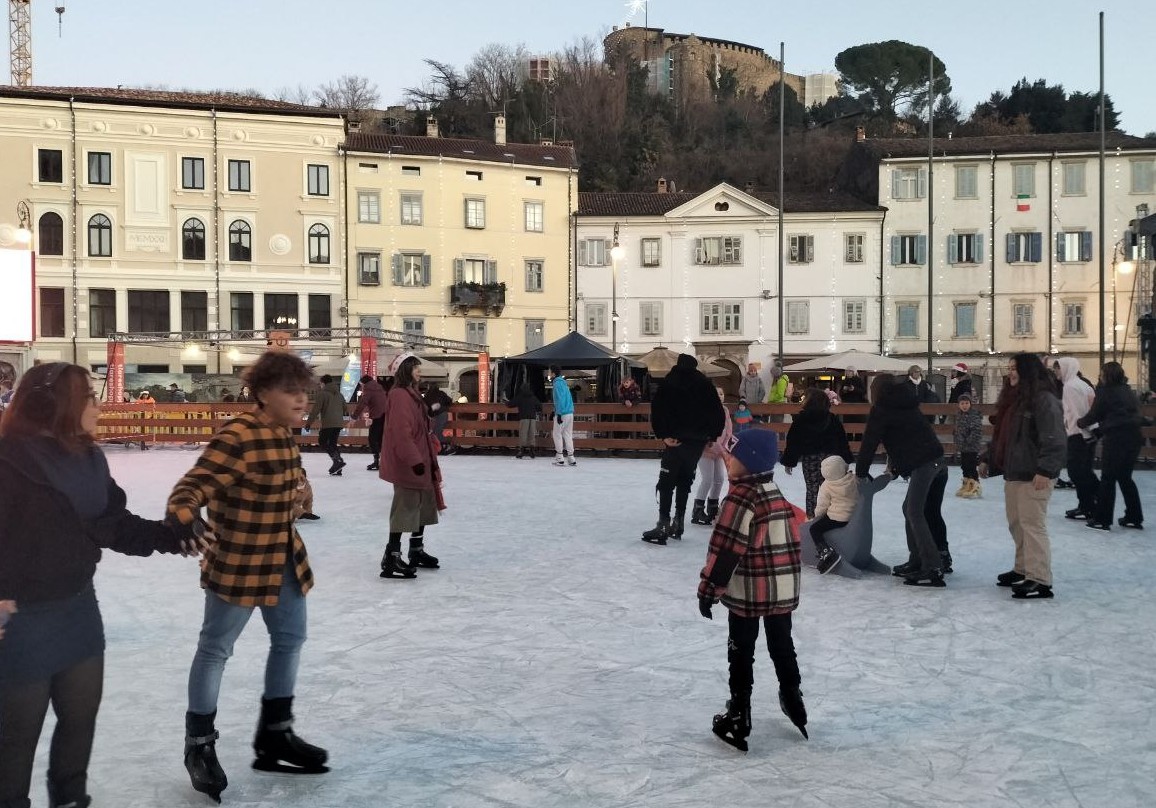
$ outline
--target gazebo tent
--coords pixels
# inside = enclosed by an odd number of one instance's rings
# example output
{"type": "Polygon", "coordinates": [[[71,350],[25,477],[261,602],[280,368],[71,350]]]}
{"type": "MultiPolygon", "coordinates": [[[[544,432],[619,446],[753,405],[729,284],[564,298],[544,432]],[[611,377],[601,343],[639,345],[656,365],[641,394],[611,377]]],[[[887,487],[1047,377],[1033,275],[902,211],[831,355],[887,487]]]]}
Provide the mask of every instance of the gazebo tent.
{"type": "Polygon", "coordinates": [[[529,381],[540,397],[546,399],[546,371],[554,364],[563,370],[594,370],[597,382],[598,400],[604,402],[614,401],[617,388],[622,379],[624,368],[641,368],[641,364],[615,354],[577,332],[571,333],[545,346],[523,354],[499,360],[495,387],[497,400],[511,400],[522,382],[529,381]]]}

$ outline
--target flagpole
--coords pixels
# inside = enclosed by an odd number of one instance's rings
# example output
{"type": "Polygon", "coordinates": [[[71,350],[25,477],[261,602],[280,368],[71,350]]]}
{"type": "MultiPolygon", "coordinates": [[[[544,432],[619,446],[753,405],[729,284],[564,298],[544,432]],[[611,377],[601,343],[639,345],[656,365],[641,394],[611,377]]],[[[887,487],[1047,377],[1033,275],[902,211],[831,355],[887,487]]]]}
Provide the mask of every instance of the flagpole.
{"type": "Polygon", "coordinates": [[[928,119],[928,180],[927,184],[928,206],[927,274],[927,367],[926,374],[929,384],[931,379],[933,360],[933,326],[934,322],[933,301],[933,259],[934,249],[933,226],[933,167],[934,145],[933,123],[934,115],[934,55],[929,47],[929,85],[928,104],[929,108],[928,119]]]}

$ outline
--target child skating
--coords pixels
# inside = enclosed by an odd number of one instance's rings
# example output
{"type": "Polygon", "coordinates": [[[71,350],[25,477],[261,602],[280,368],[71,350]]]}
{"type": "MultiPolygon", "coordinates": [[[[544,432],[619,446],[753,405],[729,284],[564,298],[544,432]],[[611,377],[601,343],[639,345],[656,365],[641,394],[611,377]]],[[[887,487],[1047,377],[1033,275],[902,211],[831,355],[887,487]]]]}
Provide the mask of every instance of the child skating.
{"type": "Polygon", "coordinates": [[[963,393],[958,400],[959,411],[956,415],[954,426],[954,440],[959,457],[963,478],[961,486],[955,495],[964,498],[979,498],[982,494],[978,473],[978,458],[982,442],[982,415],[973,405],[971,394],[963,393]]]}

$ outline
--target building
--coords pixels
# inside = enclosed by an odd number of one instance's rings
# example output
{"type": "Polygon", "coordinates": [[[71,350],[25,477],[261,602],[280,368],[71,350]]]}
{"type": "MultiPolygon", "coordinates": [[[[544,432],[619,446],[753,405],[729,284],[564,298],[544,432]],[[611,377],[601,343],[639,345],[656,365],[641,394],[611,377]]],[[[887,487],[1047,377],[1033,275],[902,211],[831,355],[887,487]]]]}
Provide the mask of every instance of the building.
{"type": "Polygon", "coordinates": [[[106,362],[108,337],[116,332],[148,333],[148,344],[129,346],[126,357],[129,372],[231,372],[265,348],[264,337],[234,343],[184,338],[219,330],[299,329],[318,353],[342,351],[330,334],[345,287],[343,190],[337,149],[344,136],[343,120],[333,111],[229,94],[94,88],[0,87],[0,212],[26,203],[36,256],[36,339],[32,345],[12,346],[19,367],[37,361],[67,360],[99,370],[106,362]]]}
{"type": "Polygon", "coordinates": [[[831,98],[839,95],[839,78],[837,74],[829,73],[813,73],[805,76],[805,89],[802,101],[805,107],[810,108],[816,105],[822,105],[831,98]]]}
{"type": "Polygon", "coordinates": [[[547,83],[554,80],[557,63],[556,58],[548,55],[534,55],[525,59],[522,66],[522,77],[524,81],[547,83]]]}

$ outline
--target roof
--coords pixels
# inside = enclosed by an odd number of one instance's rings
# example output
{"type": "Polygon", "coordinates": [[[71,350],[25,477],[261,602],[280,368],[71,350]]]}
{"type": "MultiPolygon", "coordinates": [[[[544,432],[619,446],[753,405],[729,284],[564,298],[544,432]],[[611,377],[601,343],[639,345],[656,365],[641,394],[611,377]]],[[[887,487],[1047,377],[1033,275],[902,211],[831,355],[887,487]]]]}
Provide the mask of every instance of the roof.
{"type": "Polygon", "coordinates": [[[0,97],[63,101],[73,100],[77,102],[238,112],[341,118],[341,112],[337,110],[297,104],[225,91],[189,92],[130,88],[19,86],[0,86],[0,97]]]}
{"type": "MultiPolygon", "coordinates": [[[[1014,154],[1060,152],[1098,152],[1100,147],[1100,132],[1066,133],[947,138],[934,138],[934,155],[939,156],[989,156],[993,154],[1014,154]]],[[[927,157],[929,149],[927,138],[890,138],[886,139],[869,139],[857,144],[877,159],[927,157]]],[[[1105,137],[1106,149],[1112,151],[1119,149],[1138,150],[1156,150],[1156,139],[1135,137],[1118,132],[1106,132],[1105,137]]]]}
{"type": "Polygon", "coordinates": [[[527,165],[568,169],[577,167],[574,150],[568,146],[511,143],[499,144],[490,140],[431,137],[366,133],[350,133],[346,140],[346,151],[436,157],[499,163],[527,165]]]}
{"type": "MultiPolygon", "coordinates": [[[[663,216],[678,207],[700,197],[702,193],[684,192],[579,192],[578,216],[663,216]]],[[[860,212],[881,211],[885,209],[877,205],[866,203],[853,196],[839,192],[789,192],[785,195],[786,205],[783,213],[841,212],[854,211],[860,212]]],[[[778,208],[778,193],[756,192],[748,195],[778,208]]]]}
{"type": "MultiPolygon", "coordinates": [[[[517,362],[542,366],[556,365],[563,369],[579,369],[599,367],[620,362],[622,358],[610,352],[604,347],[575,331],[544,346],[528,352],[501,360],[505,363],[517,362]]],[[[631,365],[637,365],[631,360],[624,360],[631,365]]]]}

